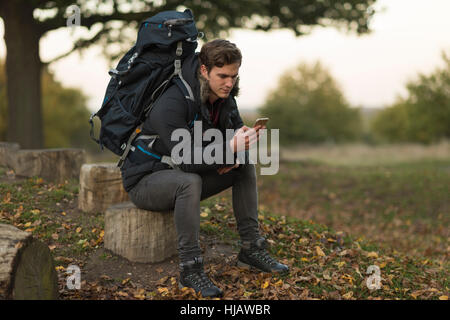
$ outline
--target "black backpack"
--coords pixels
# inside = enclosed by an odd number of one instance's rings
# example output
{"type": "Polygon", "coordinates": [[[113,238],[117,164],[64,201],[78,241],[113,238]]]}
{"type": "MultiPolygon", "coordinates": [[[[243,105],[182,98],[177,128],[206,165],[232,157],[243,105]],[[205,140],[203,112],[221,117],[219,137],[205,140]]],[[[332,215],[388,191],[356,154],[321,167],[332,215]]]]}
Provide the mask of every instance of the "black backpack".
{"type": "Polygon", "coordinates": [[[108,71],[112,78],[107,87],[105,97],[101,107],[96,113],[92,114],[89,121],[91,126],[90,137],[102,147],[105,147],[121,157],[117,166],[121,167],[130,150],[134,149],[132,143],[141,131],[144,120],[150,112],[153,104],[175,78],[178,86],[184,86],[183,91],[187,93],[186,98],[193,100],[192,90],[182,76],[181,71],[181,63],[188,56],[196,52],[198,33],[191,10],[187,9],[183,12],[171,11],[161,12],[141,23],[136,43],[119,62],[117,68],[108,71]],[[96,116],[100,118],[101,124],[99,139],[95,138],[93,132],[93,119],[96,116]]]}

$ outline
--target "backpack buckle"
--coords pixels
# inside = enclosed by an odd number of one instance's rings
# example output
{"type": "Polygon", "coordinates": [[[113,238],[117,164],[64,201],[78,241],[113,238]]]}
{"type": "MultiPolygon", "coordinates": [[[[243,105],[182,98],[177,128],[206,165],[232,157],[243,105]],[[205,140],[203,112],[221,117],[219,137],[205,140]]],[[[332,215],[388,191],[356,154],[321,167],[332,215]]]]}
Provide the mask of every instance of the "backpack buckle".
{"type": "Polygon", "coordinates": [[[182,43],[180,40],[177,44],[176,54],[177,56],[181,56],[183,52],[182,47],[182,43]]]}

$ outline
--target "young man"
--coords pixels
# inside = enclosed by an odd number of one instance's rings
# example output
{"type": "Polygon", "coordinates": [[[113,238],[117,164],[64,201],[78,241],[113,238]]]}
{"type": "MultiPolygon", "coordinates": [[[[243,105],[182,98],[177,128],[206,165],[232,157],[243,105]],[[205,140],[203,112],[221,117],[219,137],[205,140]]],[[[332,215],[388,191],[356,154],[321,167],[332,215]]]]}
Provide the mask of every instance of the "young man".
{"type": "Polygon", "coordinates": [[[156,102],[144,125],[142,133],[160,135],[151,146],[153,152],[170,157],[172,150],[179,142],[171,139],[174,130],[184,128],[194,135],[192,127],[194,120],[201,121],[203,132],[211,128],[218,128],[226,138],[226,129],[237,130],[231,140],[212,141],[224,150],[222,164],[194,163],[194,153],[202,152],[210,142],[203,142],[202,146],[194,145],[195,137],[192,137],[191,153],[192,161],[179,164],[176,171],[161,161],[150,166],[142,165],[134,165],[128,158],[122,169],[124,185],[133,203],[139,208],[156,211],[173,210],[178,240],[178,249],[180,261],[180,287],[191,287],[206,297],[222,296],[222,291],[214,285],[204,272],[202,254],[199,244],[200,212],[200,201],[231,187],[233,208],[242,245],[238,257],[238,264],[242,266],[250,266],[265,272],[288,272],[288,267],[271,258],[265,248],[265,239],[259,234],[256,173],[254,164],[247,163],[239,164],[234,156],[234,163],[226,164],[226,152],[236,155],[240,150],[246,152],[259,138],[260,126],[253,128],[245,127],[239,114],[234,96],[238,94],[238,76],[242,58],[240,51],[236,46],[228,41],[219,39],[209,42],[202,47],[201,52],[185,59],[182,72],[183,78],[191,86],[194,103],[188,103],[185,94],[175,85],[170,86],[156,102]]]}

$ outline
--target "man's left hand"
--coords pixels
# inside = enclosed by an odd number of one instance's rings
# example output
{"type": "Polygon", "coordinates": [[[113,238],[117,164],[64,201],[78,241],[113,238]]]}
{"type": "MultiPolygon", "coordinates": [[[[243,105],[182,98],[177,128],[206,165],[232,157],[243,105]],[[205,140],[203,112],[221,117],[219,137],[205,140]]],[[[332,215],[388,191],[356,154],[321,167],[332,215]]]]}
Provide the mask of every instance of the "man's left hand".
{"type": "Polygon", "coordinates": [[[224,167],[217,169],[217,171],[219,174],[220,175],[224,174],[232,170],[233,169],[238,167],[240,163],[237,160],[237,162],[234,166],[230,167],[224,167]]]}

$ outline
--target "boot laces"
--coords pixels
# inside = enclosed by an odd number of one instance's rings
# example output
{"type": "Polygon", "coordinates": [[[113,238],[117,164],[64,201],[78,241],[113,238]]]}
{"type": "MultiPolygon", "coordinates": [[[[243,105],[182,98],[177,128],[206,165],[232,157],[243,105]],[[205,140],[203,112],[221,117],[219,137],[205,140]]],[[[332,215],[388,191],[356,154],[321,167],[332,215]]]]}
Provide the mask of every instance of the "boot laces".
{"type": "Polygon", "coordinates": [[[254,251],[251,255],[255,257],[257,259],[261,261],[261,260],[265,263],[271,265],[273,265],[277,263],[277,261],[269,255],[269,254],[265,249],[261,248],[254,251]]]}
{"type": "Polygon", "coordinates": [[[205,289],[211,287],[215,286],[212,282],[204,272],[203,270],[199,270],[191,273],[186,276],[186,278],[190,280],[193,284],[199,288],[199,290],[205,289]]]}

